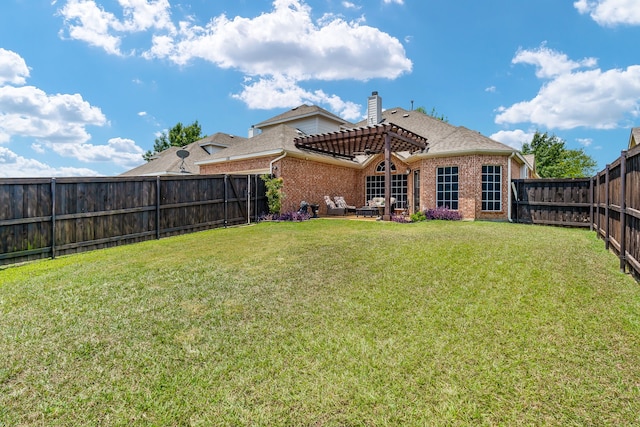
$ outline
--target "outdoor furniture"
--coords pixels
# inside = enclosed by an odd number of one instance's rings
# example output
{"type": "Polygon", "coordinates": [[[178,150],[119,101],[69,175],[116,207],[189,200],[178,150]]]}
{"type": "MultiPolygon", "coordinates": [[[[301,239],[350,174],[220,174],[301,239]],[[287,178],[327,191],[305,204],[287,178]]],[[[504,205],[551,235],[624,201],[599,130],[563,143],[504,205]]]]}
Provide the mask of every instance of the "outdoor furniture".
{"type": "Polygon", "coordinates": [[[379,210],[377,207],[363,206],[365,207],[357,208],[356,211],[356,216],[371,217],[378,216],[379,214],[379,210]]]}
{"type": "Polygon", "coordinates": [[[326,194],[324,197],[325,202],[327,206],[327,214],[330,215],[345,215],[346,213],[346,209],[344,208],[337,207],[333,200],[328,196],[326,194]]]}
{"type": "Polygon", "coordinates": [[[345,201],[344,197],[340,196],[335,196],[334,198],[336,206],[340,208],[344,208],[345,209],[347,213],[355,213],[356,211],[356,206],[347,205],[346,201],[345,201]]]}

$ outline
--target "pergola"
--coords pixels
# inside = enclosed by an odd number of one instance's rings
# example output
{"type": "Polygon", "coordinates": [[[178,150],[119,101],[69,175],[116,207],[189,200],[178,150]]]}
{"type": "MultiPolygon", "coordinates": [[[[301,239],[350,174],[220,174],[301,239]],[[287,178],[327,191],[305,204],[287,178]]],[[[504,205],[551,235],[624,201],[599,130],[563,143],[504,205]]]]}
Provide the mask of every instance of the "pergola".
{"type": "Polygon", "coordinates": [[[385,169],[385,203],[383,219],[387,220],[391,218],[390,202],[391,184],[391,152],[408,152],[412,154],[426,150],[428,139],[392,123],[380,123],[380,124],[328,133],[295,138],[294,143],[297,148],[342,158],[354,160],[356,155],[369,155],[384,153],[385,169]]]}

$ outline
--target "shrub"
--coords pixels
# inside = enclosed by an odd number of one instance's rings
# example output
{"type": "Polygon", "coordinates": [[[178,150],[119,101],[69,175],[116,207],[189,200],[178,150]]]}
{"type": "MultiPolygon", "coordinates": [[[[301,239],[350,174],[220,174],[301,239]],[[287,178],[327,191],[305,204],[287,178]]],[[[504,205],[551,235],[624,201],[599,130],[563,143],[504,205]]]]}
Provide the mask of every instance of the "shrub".
{"type": "Polygon", "coordinates": [[[304,221],[310,219],[311,215],[308,213],[303,213],[294,211],[292,212],[286,212],[281,214],[275,213],[266,214],[262,214],[259,218],[260,221],[299,221],[297,222],[304,221]]]}
{"type": "Polygon", "coordinates": [[[428,220],[462,220],[462,215],[458,211],[449,209],[448,207],[439,207],[434,209],[427,209],[424,214],[428,220]]]}
{"type": "Polygon", "coordinates": [[[418,222],[426,220],[426,216],[424,212],[420,211],[419,211],[410,215],[410,218],[412,222],[418,222]]]}
{"type": "Polygon", "coordinates": [[[391,221],[401,223],[409,223],[413,222],[411,218],[401,215],[392,215],[391,217],[391,221]]]}
{"type": "Polygon", "coordinates": [[[279,214],[281,209],[282,202],[285,196],[282,190],[283,184],[283,178],[277,178],[267,174],[259,176],[265,182],[268,207],[271,214],[279,214]]]}

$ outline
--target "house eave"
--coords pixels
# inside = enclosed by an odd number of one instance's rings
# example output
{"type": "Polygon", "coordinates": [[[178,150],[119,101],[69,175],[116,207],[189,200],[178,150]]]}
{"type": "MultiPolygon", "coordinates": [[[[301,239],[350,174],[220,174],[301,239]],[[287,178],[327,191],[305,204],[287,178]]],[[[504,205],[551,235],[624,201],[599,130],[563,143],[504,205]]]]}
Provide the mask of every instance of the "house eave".
{"type": "Polygon", "coordinates": [[[282,149],[275,149],[261,152],[246,154],[224,157],[194,162],[195,165],[200,166],[204,165],[224,163],[226,162],[244,160],[254,158],[267,157],[280,154],[282,154],[286,151],[282,149]]]}

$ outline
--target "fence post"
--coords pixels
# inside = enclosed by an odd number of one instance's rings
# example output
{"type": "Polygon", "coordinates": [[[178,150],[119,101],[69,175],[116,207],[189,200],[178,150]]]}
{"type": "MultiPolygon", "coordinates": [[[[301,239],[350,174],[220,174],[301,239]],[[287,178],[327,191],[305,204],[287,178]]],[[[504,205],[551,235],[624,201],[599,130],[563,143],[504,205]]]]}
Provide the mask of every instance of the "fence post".
{"type": "Polygon", "coordinates": [[[228,220],[228,176],[226,173],[224,176],[224,228],[227,228],[228,220]]]}
{"type": "Polygon", "coordinates": [[[250,224],[251,222],[251,193],[252,189],[251,184],[251,176],[247,174],[247,223],[250,224]]]}
{"type": "Polygon", "coordinates": [[[156,239],[160,239],[160,213],[161,197],[160,190],[161,192],[161,187],[160,176],[157,176],[156,179],[156,239]]]}
{"type": "Polygon", "coordinates": [[[258,175],[253,175],[254,185],[254,221],[258,223],[258,175]]]}
{"type": "Polygon", "coordinates": [[[609,250],[610,241],[609,210],[610,203],[609,196],[609,171],[610,165],[607,164],[605,171],[605,244],[606,250],[609,250]]]}
{"type": "Polygon", "coordinates": [[[620,268],[622,272],[625,272],[626,266],[626,198],[626,158],[627,152],[623,150],[621,153],[620,162],[621,195],[620,216],[620,252],[619,256],[620,260],[620,268]]]}
{"type": "Polygon", "coordinates": [[[56,178],[51,178],[51,209],[52,221],[51,254],[51,258],[55,260],[56,246],[56,178]]]}
{"type": "Polygon", "coordinates": [[[590,198],[589,203],[590,201],[590,231],[593,231],[594,227],[594,205],[595,201],[594,194],[594,177],[591,177],[590,182],[589,196],[590,198]]]}

